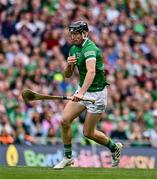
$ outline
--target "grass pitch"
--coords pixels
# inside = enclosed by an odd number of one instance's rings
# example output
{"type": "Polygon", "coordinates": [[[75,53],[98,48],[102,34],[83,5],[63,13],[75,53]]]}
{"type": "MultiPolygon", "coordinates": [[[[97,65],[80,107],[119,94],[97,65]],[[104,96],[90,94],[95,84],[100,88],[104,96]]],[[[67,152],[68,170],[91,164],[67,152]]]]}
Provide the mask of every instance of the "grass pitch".
{"type": "Polygon", "coordinates": [[[133,169],[107,168],[66,168],[62,170],[54,170],[53,168],[47,167],[8,167],[0,166],[0,179],[157,179],[157,170],[153,169],[133,169]]]}

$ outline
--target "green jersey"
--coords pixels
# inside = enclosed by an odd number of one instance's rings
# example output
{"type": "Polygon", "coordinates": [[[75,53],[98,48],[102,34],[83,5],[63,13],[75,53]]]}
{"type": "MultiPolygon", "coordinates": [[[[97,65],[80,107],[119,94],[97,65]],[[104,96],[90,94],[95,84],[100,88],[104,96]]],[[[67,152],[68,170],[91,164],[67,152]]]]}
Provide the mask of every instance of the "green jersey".
{"type": "Polygon", "coordinates": [[[96,59],[96,74],[94,79],[91,85],[87,91],[90,92],[94,92],[103,90],[106,85],[108,85],[108,84],[105,77],[104,72],[104,67],[100,51],[98,47],[96,46],[94,42],[88,39],[86,39],[81,46],[78,46],[74,45],[70,48],[69,55],[71,56],[75,56],[77,60],[77,62],[76,64],[78,68],[80,76],[79,83],[80,87],[82,87],[87,72],[86,65],[86,61],[90,60],[91,59],[96,59]]]}

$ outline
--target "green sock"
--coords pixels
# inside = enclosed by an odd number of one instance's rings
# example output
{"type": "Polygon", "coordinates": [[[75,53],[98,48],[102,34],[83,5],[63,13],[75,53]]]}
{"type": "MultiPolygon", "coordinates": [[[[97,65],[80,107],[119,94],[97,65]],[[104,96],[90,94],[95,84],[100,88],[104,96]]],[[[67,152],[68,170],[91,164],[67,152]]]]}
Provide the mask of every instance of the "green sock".
{"type": "Polygon", "coordinates": [[[70,159],[72,156],[72,145],[70,144],[66,145],[64,145],[64,156],[70,159]]]}
{"type": "Polygon", "coordinates": [[[111,152],[115,152],[115,151],[117,147],[115,143],[112,139],[108,139],[110,140],[107,142],[108,143],[104,145],[109,148],[111,151],[111,152]]]}

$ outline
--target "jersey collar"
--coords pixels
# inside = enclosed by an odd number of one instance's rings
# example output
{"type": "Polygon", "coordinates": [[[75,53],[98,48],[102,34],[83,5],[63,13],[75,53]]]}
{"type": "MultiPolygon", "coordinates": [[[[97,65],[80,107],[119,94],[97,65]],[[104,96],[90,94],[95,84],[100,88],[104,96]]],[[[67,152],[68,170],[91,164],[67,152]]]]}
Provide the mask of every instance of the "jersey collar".
{"type": "Polygon", "coordinates": [[[84,46],[88,39],[87,37],[82,44],[82,48],[84,46]]]}

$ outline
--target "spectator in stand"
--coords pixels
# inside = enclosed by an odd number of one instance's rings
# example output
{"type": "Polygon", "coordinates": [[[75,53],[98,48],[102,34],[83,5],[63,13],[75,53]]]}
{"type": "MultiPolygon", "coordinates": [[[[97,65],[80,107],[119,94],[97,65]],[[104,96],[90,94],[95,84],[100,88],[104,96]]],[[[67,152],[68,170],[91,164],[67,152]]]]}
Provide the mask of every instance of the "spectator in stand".
{"type": "MultiPolygon", "coordinates": [[[[104,70],[107,75],[107,79],[110,84],[109,90],[110,94],[107,111],[105,119],[107,119],[111,122],[102,122],[99,128],[104,132],[111,133],[115,131],[120,119],[123,119],[127,123],[127,130],[128,139],[132,138],[135,130],[131,129],[136,123],[142,128],[138,135],[143,139],[142,133],[146,131],[154,131],[156,124],[156,118],[153,113],[157,109],[156,105],[157,97],[157,40],[156,36],[157,32],[157,19],[156,14],[157,4],[155,0],[143,1],[136,0],[132,1],[123,0],[108,1],[94,0],[90,1],[84,0],[79,0],[75,1],[69,0],[60,1],[54,0],[20,0],[16,1],[4,0],[0,2],[0,111],[4,112],[0,115],[0,125],[0,129],[11,129],[13,133],[9,134],[13,137],[23,130],[16,127],[18,125],[17,120],[21,119],[25,133],[29,130],[31,135],[35,138],[39,133],[42,136],[51,136],[53,140],[55,133],[59,132],[59,125],[55,126],[55,131],[50,130],[43,135],[42,129],[44,120],[47,113],[44,112],[45,104],[41,102],[35,102],[19,105],[20,95],[21,90],[26,87],[42,93],[71,96],[75,92],[78,73],[76,70],[71,80],[64,79],[62,75],[63,70],[66,63],[65,61],[68,56],[69,49],[71,45],[68,36],[67,26],[72,22],[78,20],[85,20],[90,24],[89,31],[89,36],[101,50],[104,63],[104,70]],[[34,113],[38,114],[37,122],[33,123],[34,113]],[[2,115],[7,119],[7,128],[3,121],[4,117],[1,118],[2,115]],[[34,129],[29,128],[33,124],[34,129]]],[[[65,102],[61,101],[54,101],[51,105],[50,111],[54,112],[49,115],[53,125],[54,118],[61,116],[65,102]]],[[[82,124],[78,120],[77,124],[82,124]]],[[[122,126],[126,126],[124,122],[122,126]]]]}
{"type": "Polygon", "coordinates": [[[117,125],[116,129],[112,131],[110,137],[114,139],[121,140],[127,140],[128,138],[126,132],[126,124],[124,120],[120,120],[117,124],[117,125]]]}
{"type": "Polygon", "coordinates": [[[2,133],[7,134],[11,136],[14,136],[14,132],[13,128],[10,123],[8,118],[5,113],[6,112],[1,112],[0,119],[0,134],[4,134],[2,133]]]}
{"type": "Polygon", "coordinates": [[[1,131],[0,138],[0,143],[5,144],[10,144],[14,143],[14,139],[12,135],[8,133],[6,129],[4,127],[1,131]]]}
{"type": "Polygon", "coordinates": [[[153,129],[147,129],[147,130],[143,132],[143,136],[145,140],[149,141],[151,146],[156,147],[157,147],[157,114],[155,111],[154,116],[155,120],[156,118],[155,124],[155,128],[153,129]]]}

